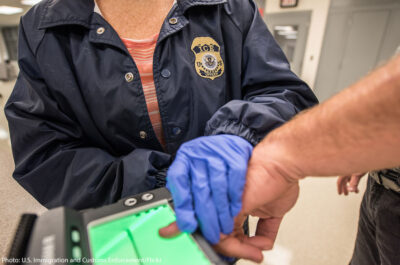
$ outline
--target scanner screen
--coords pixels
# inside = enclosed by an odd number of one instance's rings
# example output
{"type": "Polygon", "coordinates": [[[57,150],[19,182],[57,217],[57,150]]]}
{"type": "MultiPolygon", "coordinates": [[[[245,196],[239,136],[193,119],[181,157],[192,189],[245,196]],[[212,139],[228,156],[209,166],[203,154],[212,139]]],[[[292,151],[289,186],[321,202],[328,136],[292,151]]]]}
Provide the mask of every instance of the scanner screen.
{"type": "Polygon", "coordinates": [[[187,233],[183,233],[173,238],[163,238],[159,236],[158,230],[174,221],[175,221],[175,214],[168,204],[164,204],[125,216],[90,227],[88,232],[93,261],[93,265],[128,264],[182,264],[205,265],[210,263],[203,252],[191,236],[187,233]]]}

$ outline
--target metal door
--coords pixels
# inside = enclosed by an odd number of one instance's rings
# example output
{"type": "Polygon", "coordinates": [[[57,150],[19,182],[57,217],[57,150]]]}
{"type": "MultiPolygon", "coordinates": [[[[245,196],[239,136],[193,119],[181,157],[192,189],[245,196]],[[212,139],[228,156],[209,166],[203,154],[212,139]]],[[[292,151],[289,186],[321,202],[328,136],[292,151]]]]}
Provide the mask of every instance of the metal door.
{"type": "Polygon", "coordinates": [[[322,102],[355,82],[382,63],[390,58],[395,52],[400,43],[400,9],[398,5],[389,6],[378,6],[369,7],[362,7],[334,10],[330,12],[320,61],[318,73],[315,85],[315,93],[322,102]]]}

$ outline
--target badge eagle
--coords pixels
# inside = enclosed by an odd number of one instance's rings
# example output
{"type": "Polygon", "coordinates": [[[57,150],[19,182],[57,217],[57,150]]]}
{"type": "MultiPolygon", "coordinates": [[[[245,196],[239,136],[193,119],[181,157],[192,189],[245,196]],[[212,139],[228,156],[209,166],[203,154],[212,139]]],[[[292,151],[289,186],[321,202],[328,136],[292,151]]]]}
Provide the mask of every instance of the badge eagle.
{"type": "Polygon", "coordinates": [[[201,77],[206,78],[213,80],[218,77],[222,75],[224,71],[224,64],[220,54],[220,46],[215,40],[210,37],[196,37],[192,43],[191,49],[195,55],[195,67],[196,71],[201,77]]]}

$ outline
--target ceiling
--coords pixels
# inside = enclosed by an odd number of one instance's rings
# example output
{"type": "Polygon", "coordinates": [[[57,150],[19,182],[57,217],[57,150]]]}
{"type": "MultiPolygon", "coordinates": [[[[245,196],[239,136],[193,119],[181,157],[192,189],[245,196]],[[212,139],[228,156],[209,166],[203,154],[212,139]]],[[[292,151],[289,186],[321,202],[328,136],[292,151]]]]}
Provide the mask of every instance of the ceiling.
{"type": "Polygon", "coordinates": [[[20,17],[31,8],[31,6],[23,5],[22,5],[20,0],[0,0],[0,6],[6,6],[19,7],[24,9],[24,12],[22,13],[11,15],[4,15],[0,14],[0,27],[6,26],[17,25],[19,24],[20,17]]]}

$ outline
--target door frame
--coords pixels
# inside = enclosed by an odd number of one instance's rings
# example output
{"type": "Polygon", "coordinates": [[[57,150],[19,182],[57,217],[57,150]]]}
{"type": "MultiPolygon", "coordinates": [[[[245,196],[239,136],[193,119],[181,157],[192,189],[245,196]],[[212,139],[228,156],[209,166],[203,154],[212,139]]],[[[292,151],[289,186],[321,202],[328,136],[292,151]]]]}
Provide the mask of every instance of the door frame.
{"type": "Polygon", "coordinates": [[[292,11],[288,12],[272,13],[264,14],[264,20],[273,36],[275,26],[284,25],[298,25],[298,39],[297,39],[293,62],[291,65],[292,70],[301,77],[302,74],[305,52],[307,44],[310,25],[313,11],[309,10],[307,11],[292,11]]]}

